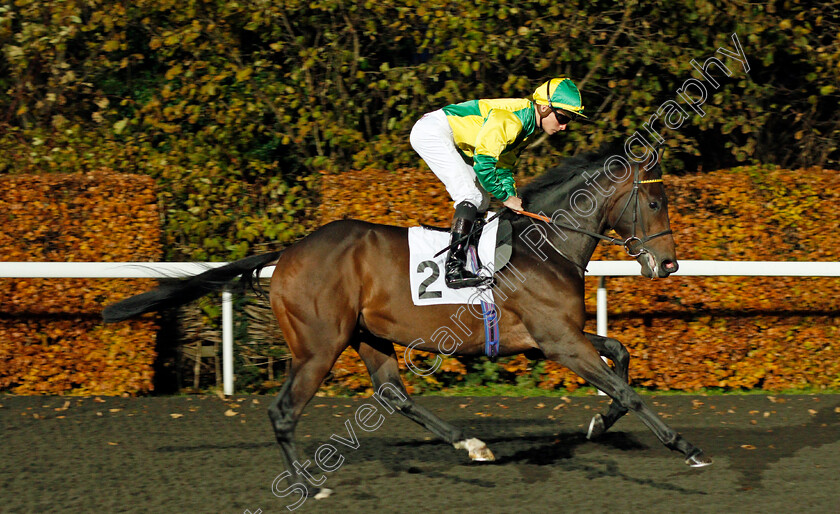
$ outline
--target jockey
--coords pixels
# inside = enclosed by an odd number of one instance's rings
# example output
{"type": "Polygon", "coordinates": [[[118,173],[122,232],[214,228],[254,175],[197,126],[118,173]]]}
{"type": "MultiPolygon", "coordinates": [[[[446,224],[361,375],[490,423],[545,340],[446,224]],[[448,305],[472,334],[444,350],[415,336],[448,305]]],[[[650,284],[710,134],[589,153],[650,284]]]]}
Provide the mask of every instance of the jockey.
{"type": "Polygon", "coordinates": [[[445,266],[445,281],[449,288],[473,287],[492,283],[492,277],[479,276],[466,269],[466,255],[473,238],[463,239],[471,231],[478,214],[488,210],[491,195],[499,199],[507,207],[515,211],[523,210],[521,199],[517,195],[513,173],[513,169],[521,153],[531,142],[538,128],[549,135],[565,130],[572,119],[584,116],[580,93],[571,79],[562,77],[552,79],[539,86],[530,98],[510,99],[483,99],[448,105],[438,110],[425,114],[414,126],[410,135],[410,144],[443,183],[455,206],[455,212],[451,227],[451,246],[445,266]]]}

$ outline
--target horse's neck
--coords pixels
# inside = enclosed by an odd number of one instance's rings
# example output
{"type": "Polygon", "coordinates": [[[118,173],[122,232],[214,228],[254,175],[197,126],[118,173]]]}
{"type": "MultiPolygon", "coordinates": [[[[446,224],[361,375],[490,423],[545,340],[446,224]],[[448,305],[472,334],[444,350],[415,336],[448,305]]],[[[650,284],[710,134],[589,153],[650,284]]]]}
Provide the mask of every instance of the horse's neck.
{"type": "MultiPolygon", "coordinates": [[[[607,198],[595,187],[586,182],[579,176],[560,190],[543,192],[535,197],[528,207],[532,211],[544,214],[559,223],[599,234],[605,233],[607,229],[607,198]],[[590,209],[590,198],[595,198],[596,204],[594,208],[590,209]]],[[[589,235],[554,225],[553,227],[546,226],[545,231],[553,253],[552,258],[570,260],[577,265],[585,267],[590,260],[597,246],[599,240],[589,235]]],[[[579,269],[581,275],[584,269],[579,269]]]]}

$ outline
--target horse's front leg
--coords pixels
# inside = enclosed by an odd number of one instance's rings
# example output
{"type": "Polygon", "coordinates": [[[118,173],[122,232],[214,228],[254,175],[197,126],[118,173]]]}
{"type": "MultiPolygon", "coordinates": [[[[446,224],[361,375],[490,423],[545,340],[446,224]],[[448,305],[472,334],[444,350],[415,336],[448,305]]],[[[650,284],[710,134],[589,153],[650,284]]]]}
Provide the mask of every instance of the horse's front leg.
{"type": "Polygon", "coordinates": [[[693,467],[699,467],[711,464],[712,460],[699,449],[686,440],[651,410],[631,387],[603,361],[595,348],[582,332],[571,326],[562,326],[553,331],[557,338],[544,338],[537,342],[548,359],[557,361],[572,370],[592,385],[605,393],[621,405],[637,414],[645,425],[650,429],[665,446],[684,455],[687,464],[693,467]]]}
{"type": "MultiPolygon", "coordinates": [[[[584,334],[599,354],[612,360],[615,366],[614,371],[623,381],[629,383],[629,362],[630,356],[625,346],[618,340],[585,332],[584,334]]],[[[628,412],[628,409],[613,399],[607,412],[602,414],[596,414],[591,420],[587,434],[587,439],[592,440],[598,438],[610,428],[619,419],[628,412]]]]}

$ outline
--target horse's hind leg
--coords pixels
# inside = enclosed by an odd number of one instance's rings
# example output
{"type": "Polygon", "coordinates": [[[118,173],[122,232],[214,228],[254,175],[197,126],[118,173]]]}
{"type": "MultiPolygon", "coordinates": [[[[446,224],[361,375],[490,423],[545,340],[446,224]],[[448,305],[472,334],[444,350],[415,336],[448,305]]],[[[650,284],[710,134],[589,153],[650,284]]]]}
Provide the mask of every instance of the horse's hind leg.
{"type": "MultiPolygon", "coordinates": [[[[583,333],[600,354],[612,360],[615,365],[615,373],[625,382],[629,382],[629,353],[622,343],[618,340],[589,333],[583,333]]],[[[627,413],[628,409],[614,399],[605,414],[596,414],[591,420],[586,438],[591,440],[600,436],[610,428],[619,419],[627,413]]]]}
{"type": "Polygon", "coordinates": [[[379,399],[458,449],[466,449],[471,459],[478,461],[491,461],[495,459],[492,453],[483,442],[475,438],[466,438],[461,430],[446,422],[415,402],[408,394],[401,379],[393,343],[365,334],[365,341],[360,341],[354,345],[370,373],[374,388],[379,399]]]}
{"type": "Polygon", "coordinates": [[[286,466],[286,477],[290,486],[302,483],[307,487],[306,497],[323,498],[329,496],[332,490],[318,487],[324,483],[326,477],[310,471],[303,472],[304,480],[296,481],[296,474],[302,474],[300,470],[309,464],[299,462],[294,442],[294,431],[304,408],[314,395],[324,378],[332,367],[341,351],[348,345],[347,336],[343,342],[336,339],[329,345],[325,345],[303,357],[293,359],[291,369],[280,392],[267,409],[277,441],[282,451],[286,466]]]}

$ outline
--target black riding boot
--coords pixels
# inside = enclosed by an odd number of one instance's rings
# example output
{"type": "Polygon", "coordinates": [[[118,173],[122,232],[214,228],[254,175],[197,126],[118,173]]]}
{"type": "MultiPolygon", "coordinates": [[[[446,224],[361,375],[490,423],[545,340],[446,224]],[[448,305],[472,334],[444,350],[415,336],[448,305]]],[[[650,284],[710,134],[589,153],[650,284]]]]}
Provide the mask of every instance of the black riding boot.
{"type": "Polygon", "coordinates": [[[477,213],[477,208],[468,202],[461,202],[456,208],[455,215],[452,223],[450,244],[456,244],[450,248],[445,265],[445,281],[448,287],[455,289],[469,287],[473,287],[492,284],[493,277],[485,277],[477,275],[467,269],[467,252],[470,246],[474,246],[473,239],[477,241],[480,233],[468,238],[463,237],[472,231],[477,213]]]}

